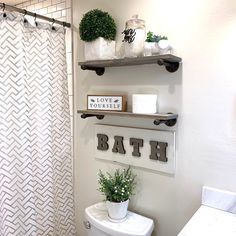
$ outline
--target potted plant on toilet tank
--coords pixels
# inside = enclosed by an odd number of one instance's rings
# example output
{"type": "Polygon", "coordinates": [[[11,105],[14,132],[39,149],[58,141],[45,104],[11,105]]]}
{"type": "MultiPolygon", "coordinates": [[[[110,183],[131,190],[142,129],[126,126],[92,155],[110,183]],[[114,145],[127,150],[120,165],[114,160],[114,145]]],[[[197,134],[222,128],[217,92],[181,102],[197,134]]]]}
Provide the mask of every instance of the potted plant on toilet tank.
{"type": "Polygon", "coordinates": [[[106,12],[102,11],[98,9],[94,9],[86,13],[83,17],[80,23],[79,28],[80,38],[85,42],[84,47],[84,52],[85,60],[113,59],[115,56],[115,42],[114,40],[116,36],[116,25],[114,19],[106,12]]]}
{"type": "Polygon", "coordinates": [[[98,182],[100,186],[98,190],[104,195],[105,195],[106,204],[108,212],[108,215],[111,221],[116,222],[120,222],[126,218],[127,212],[130,197],[134,194],[134,190],[136,183],[135,178],[136,180],[136,175],[134,175],[130,168],[130,167],[122,170],[118,169],[117,168],[113,174],[107,173],[105,174],[100,170],[98,174],[99,178],[98,182]]]}

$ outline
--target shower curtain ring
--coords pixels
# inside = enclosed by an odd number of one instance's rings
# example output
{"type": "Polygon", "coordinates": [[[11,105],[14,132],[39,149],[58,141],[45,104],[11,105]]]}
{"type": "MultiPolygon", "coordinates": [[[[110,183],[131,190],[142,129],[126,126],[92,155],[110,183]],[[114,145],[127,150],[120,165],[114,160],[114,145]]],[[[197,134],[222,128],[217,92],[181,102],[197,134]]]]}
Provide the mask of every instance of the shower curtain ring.
{"type": "Polygon", "coordinates": [[[52,22],[51,29],[55,31],[56,30],[54,26],[52,25],[55,23],[55,19],[53,18],[52,17],[52,22]]]}
{"type": "Polygon", "coordinates": [[[6,13],[4,12],[6,7],[5,3],[3,3],[3,17],[7,17],[6,13]]]}
{"type": "Polygon", "coordinates": [[[25,17],[27,14],[27,10],[24,9],[24,17],[23,15],[24,19],[24,23],[28,23],[28,21],[25,17]]]}
{"type": "Polygon", "coordinates": [[[37,15],[38,14],[34,13],[34,21],[36,26],[38,26],[38,22],[36,21],[37,15]]]}

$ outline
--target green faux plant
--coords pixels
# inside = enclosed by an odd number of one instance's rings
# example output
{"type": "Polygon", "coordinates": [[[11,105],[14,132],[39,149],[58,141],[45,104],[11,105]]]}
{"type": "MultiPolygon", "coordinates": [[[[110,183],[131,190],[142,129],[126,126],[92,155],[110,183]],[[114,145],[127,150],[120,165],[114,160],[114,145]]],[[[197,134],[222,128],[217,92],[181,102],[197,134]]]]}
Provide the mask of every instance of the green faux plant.
{"type": "Polygon", "coordinates": [[[86,13],[83,17],[80,23],[79,28],[79,32],[81,40],[88,42],[90,42],[100,37],[102,37],[107,40],[114,40],[117,32],[116,25],[114,19],[106,12],[102,11],[98,9],[94,9],[86,13]]]}
{"type": "Polygon", "coordinates": [[[154,33],[150,31],[147,33],[147,37],[145,41],[146,42],[157,42],[158,44],[159,41],[165,39],[163,40],[167,40],[169,39],[165,36],[163,36],[159,35],[159,36],[154,34],[154,33]]]}
{"type": "Polygon", "coordinates": [[[109,173],[104,174],[100,169],[98,174],[99,178],[98,182],[100,186],[98,190],[104,195],[105,195],[105,199],[106,201],[117,202],[123,202],[129,199],[131,195],[134,195],[134,189],[136,184],[135,180],[137,176],[133,174],[130,167],[129,168],[121,170],[120,169],[116,169],[113,175],[109,173]]]}

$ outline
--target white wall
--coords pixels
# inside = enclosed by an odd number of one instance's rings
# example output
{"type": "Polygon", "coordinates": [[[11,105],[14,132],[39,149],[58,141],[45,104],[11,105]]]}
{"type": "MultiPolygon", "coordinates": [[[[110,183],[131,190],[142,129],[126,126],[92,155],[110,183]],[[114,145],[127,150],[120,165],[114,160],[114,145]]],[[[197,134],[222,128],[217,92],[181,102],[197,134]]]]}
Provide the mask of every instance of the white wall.
{"type": "MultiPolygon", "coordinates": [[[[118,25],[118,34],[124,29],[125,21],[130,18],[133,14],[138,13],[141,18],[146,20],[146,28],[157,33],[168,36],[176,50],[176,54],[182,57],[183,61],[182,68],[177,72],[172,74],[155,65],[107,69],[104,76],[99,77],[93,72],[79,70],[78,65],[75,69],[76,75],[75,84],[76,109],[82,109],[86,107],[86,94],[93,92],[124,92],[130,97],[133,93],[142,92],[156,92],[159,97],[160,111],[164,112],[173,111],[179,114],[178,125],[173,128],[177,133],[177,166],[175,176],[168,176],[138,169],[134,169],[139,177],[139,183],[136,196],[132,199],[131,209],[154,219],[156,227],[153,236],[175,236],[200,205],[201,195],[201,186],[207,185],[232,191],[236,191],[236,83],[235,75],[236,33],[236,0],[200,0],[196,1],[182,0],[147,0],[121,0],[117,1],[103,0],[74,0],[73,10],[74,14],[75,46],[75,63],[83,58],[83,42],[79,40],[78,31],[78,26],[83,14],[92,9],[97,8],[107,11],[113,16],[118,25]]],[[[76,193],[76,213],[79,236],[84,236],[85,232],[82,224],[84,208],[102,199],[97,189],[97,173],[99,169],[107,170],[118,166],[95,160],[93,154],[94,139],[93,124],[98,121],[94,118],[83,120],[77,114],[76,123],[75,189],[76,193]]],[[[149,120],[142,119],[112,118],[106,117],[101,123],[136,126],[156,129],[149,120]]],[[[120,43],[122,37],[120,33],[117,38],[120,43]]]]}

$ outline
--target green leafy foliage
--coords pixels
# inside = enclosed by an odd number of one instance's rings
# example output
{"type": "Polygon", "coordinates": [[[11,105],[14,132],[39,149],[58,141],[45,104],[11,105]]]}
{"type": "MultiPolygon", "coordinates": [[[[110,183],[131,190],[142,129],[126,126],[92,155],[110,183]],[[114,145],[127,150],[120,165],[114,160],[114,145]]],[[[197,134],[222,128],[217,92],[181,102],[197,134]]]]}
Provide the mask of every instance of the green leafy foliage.
{"type": "Polygon", "coordinates": [[[160,40],[164,39],[166,40],[169,39],[165,36],[163,36],[159,35],[159,36],[154,34],[154,33],[150,31],[147,33],[147,37],[145,41],[148,42],[157,42],[157,44],[160,40]]]}
{"type": "Polygon", "coordinates": [[[135,181],[136,175],[134,175],[129,166],[129,168],[121,170],[120,169],[116,169],[114,174],[112,176],[109,172],[105,174],[100,170],[98,174],[99,178],[98,183],[99,181],[100,186],[98,190],[104,195],[105,195],[105,200],[115,202],[121,202],[125,201],[129,199],[131,195],[133,195],[134,190],[136,183],[135,181]]]}
{"type": "Polygon", "coordinates": [[[81,40],[89,42],[101,37],[108,40],[114,40],[116,35],[116,25],[114,19],[106,12],[102,11],[98,9],[94,9],[86,13],[83,17],[80,23],[79,27],[79,31],[81,40]]]}

